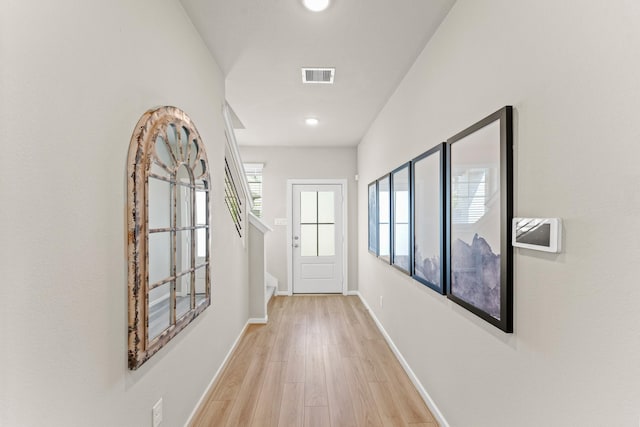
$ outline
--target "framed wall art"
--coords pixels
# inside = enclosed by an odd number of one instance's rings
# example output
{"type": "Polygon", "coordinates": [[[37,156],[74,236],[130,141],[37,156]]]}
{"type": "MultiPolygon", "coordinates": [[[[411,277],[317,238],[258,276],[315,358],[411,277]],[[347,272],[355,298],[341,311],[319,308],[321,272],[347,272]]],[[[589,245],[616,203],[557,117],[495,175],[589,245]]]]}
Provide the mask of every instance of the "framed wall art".
{"type": "Polygon", "coordinates": [[[398,269],[408,274],[411,274],[411,257],[412,253],[411,248],[411,225],[410,171],[410,162],[408,162],[394,170],[391,174],[392,228],[392,249],[391,264],[398,269]]]}
{"type": "Polygon", "coordinates": [[[446,214],[445,207],[446,181],[445,177],[446,165],[446,143],[441,143],[412,160],[412,187],[413,261],[413,278],[423,284],[441,294],[446,294],[445,230],[446,214]]]}
{"type": "Polygon", "coordinates": [[[391,218],[390,175],[388,174],[377,180],[377,195],[378,213],[377,217],[378,223],[378,257],[390,263],[391,251],[391,218]]]}
{"type": "Polygon", "coordinates": [[[176,107],[166,106],[149,110],[139,120],[130,141],[127,170],[128,266],[128,295],[129,303],[128,320],[128,360],[130,369],[137,369],[186,327],[211,304],[210,251],[211,228],[210,219],[210,194],[211,182],[204,144],[195,126],[186,113],[176,107]]]}
{"type": "Polygon", "coordinates": [[[449,287],[448,298],[505,332],[513,332],[513,300],[511,226],[512,217],[513,165],[512,155],[513,133],[512,107],[506,106],[449,139],[449,164],[448,227],[450,235],[449,257],[447,270],[449,287]]]}
{"type": "Polygon", "coordinates": [[[375,181],[368,185],[368,248],[369,252],[377,256],[378,254],[378,231],[377,216],[378,212],[377,193],[377,182],[375,181]]]}

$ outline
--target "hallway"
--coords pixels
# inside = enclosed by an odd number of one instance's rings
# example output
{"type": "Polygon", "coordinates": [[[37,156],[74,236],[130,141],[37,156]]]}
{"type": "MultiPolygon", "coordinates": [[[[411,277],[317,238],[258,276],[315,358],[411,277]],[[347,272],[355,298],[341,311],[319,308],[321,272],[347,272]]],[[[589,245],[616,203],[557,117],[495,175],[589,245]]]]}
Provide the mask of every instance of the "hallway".
{"type": "Polygon", "coordinates": [[[249,325],[229,362],[194,418],[193,427],[232,426],[316,426],[320,427],[353,426],[394,426],[437,427],[436,422],[390,349],[358,297],[337,295],[313,296],[273,297],[269,305],[269,321],[267,325],[249,325]]]}

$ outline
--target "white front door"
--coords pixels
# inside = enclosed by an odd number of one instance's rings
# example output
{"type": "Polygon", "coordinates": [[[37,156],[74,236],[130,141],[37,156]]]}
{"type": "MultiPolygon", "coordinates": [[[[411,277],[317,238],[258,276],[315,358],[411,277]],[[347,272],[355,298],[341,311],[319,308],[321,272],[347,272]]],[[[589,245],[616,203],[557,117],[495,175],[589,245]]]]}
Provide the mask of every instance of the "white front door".
{"type": "Polygon", "coordinates": [[[293,184],[292,205],[293,210],[292,221],[293,293],[343,293],[343,205],[342,186],[334,184],[310,185],[301,185],[293,184]]]}

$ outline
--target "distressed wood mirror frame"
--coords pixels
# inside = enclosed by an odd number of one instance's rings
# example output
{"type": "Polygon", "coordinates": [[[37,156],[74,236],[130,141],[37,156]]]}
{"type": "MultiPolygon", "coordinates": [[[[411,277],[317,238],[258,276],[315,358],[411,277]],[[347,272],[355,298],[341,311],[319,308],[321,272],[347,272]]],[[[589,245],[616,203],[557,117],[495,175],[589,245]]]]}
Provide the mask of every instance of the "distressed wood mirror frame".
{"type": "Polygon", "coordinates": [[[128,156],[127,186],[128,198],[128,295],[129,302],[128,349],[129,369],[135,370],[166,344],[210,305],[210,176],[204,145],[196,128],[188,116],[178,108],[167,106],[147,111],[138,122],[131,139],[128,156]]]}

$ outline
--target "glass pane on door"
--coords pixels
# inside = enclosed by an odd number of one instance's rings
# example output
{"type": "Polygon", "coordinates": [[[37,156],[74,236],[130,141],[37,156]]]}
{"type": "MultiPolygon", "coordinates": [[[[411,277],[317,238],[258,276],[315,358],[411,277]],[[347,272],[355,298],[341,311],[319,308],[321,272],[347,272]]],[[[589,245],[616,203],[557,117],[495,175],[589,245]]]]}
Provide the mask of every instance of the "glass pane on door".
{"type": "Polygon", "coordinates": [[[309,257],[326,256],[335,256],[335,193],[332,191],[301,191],[300,196],[300,240],[301,256],[309,257]]]}
{"type": "Polygon", "coordinates": [[[317,223],[318,214],[317,199],[317,192],[313,191],[304,191],[300,193],[300,223],[317,223]]]}
{"type": "Polygon", "coordinates": [[[335,224],[320,224],[318,227],[318,256],[335,256],[335,224]]]}
{"type": "Polygon", "coordinates": [[[305,224],[301,225],[300,232],[300,242],[301,256],[306,257],[313,257],[318,256],[318,228],[317,224],[305,224]]]}
{"type": "Polygon", "coordinates": [[[334,192],[317,192],[318,202],[317,200],[318,208],[318,223],[322,223],[333,224],[335,221],[334,198],[334,192]]]}

